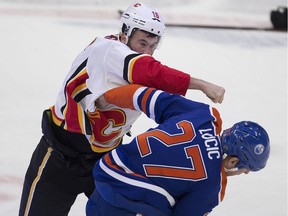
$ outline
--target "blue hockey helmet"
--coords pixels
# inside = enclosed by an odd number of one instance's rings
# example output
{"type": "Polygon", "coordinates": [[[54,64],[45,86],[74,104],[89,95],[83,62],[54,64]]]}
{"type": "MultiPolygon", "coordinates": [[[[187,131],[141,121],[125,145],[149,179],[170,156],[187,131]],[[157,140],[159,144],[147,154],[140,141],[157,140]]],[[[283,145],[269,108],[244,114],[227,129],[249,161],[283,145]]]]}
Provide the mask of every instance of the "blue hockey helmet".
{"type": "Polygon", "coordinates": [[[223,131],[221,139],[223,150],[224,153],[228,155],[235,156],[239,159],[239,161],[236,166],[239,168],[245,168],[252,171],[259,171],[265,167],[270,153],[270,146],[269,137],[267,133],[263,127],[254,122],[248,121],[243,121],[235,124],[230,128],[223,131]]]}

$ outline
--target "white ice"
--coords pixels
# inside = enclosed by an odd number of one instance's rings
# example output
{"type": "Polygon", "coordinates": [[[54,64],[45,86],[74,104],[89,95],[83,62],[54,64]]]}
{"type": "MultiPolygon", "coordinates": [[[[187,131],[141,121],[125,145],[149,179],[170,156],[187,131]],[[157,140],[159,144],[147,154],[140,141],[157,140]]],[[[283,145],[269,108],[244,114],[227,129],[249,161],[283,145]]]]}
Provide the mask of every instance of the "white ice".
{"type": "MultiPolygon", "coordinates": [[[[267,129],[271,140],[271,155],[266,168],[260,172],[229,178],[225,199],[210,215],[217,216],[229,215],[238,216],[287,216],[287,32],[185,28],[175,28],[169,27],[162,45],[155,55],[162,63],[225,87],[226,92],[223,104],[215,104],[222,116],[224,129],[237,121],[250,120],[260,123],[267,129]]],[[[76,55],[96,37],[118,32],[119,24],[116,11],[124,8],[134,1],[95,1],[99,4],[89,4],[94,0],[86,0],[84,5],[75,0],[69,0],[74,4],[68,6],[59,0],[55,0],[48,4],[44,3],[40,4],[20,0],[16,1],[0,1],[0,131],[0,215],[11,216],[17,215],[24,176],[32,153],[41,136],[41,119],[42,111],[52,105],[61,86],[63,79],[76,55]],[[93,16],[94,11],[105,11],[104,16],[93,16]]],[[[213,22],[212,17],[219,17],[231,24],[246,20],[247,25],[261,23],[270,27],[269,12],[280,5],[287,5],[284,0],[259,0],[241,1],[237,0],[191,1],[185,0],[171,1],[145,1],[149,3],[153,2],[167,17],[167,21],[181,20],[181,16],[201,18],[213,22]]],[[[85,196],[80,195],[73,206],[69,215],[74,216],[85,215],[85,204],[87,200],[85,196]]],[[[136,135],[155,125],[142,114],[131,132],[136,135]]],[[[212,104],[202,93],[195,91],[188,91],[188,98],[212,104]]],[[[194,22],[190,19],[181,21],[194,22]]]]}

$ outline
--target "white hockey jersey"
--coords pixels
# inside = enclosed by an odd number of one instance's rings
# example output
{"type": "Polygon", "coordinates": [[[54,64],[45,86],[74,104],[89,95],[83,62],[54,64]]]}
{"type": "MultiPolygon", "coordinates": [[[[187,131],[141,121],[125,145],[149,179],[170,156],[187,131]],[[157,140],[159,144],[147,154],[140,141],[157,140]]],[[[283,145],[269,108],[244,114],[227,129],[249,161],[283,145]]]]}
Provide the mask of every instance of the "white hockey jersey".
{"type": "Polygon", "coordinates": [[[135,83],[160,89],[173,93],[185,95],[189,85],[190,77],[188,74],[176,70],[163,65],[151,56],[146,54],[140,54],[133,51],[126,45],[118,41],[101,38],[96,38],[96,40],[80,53],[74,61],[70,70],[65,79],[56,101],[55,105],[50,108],[52,112],[52,118],[55,124],[71,132],[79,133],[85,135],[89,141],[94,152],[105,152],[114,148],[121,142],[123,135],[130,131],[131,126],[139,116],[140,112],[133,110],[120,108],[113,105],[97,106],[96,101],[102,94],[111,89],[120,86],[135,83]]]}

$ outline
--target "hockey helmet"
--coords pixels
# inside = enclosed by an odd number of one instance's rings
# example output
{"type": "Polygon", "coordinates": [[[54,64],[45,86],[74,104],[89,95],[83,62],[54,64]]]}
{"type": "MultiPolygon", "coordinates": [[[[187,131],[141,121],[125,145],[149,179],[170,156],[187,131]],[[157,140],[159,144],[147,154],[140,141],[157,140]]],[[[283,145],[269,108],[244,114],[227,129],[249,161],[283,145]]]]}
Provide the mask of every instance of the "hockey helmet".
{"type": "Polygon", "coordinates": [[[239,168],[245,168],[252,171],[259,171],[265,167],[270,153],[270,144],[269,137],[266,131],[261,126],[254,122],[248,121],[243,121],[235,124],[230,128],[223,131],[221,139],[222,143],[223,151],[225,154],[238,157],[239,161],[236,166],[239,168]]]}
{"type": "Polygon", "coordinates": [[[159,36],[162,37],[164,33],[166,28],[161,16],[160,15],[158,11],[152,8],[148,7],[141,3],[137,3],[130,6],[122,13],[121,18],[122,28],[122,32],[129,37],[134,29],[139,29],[159,36]]]}

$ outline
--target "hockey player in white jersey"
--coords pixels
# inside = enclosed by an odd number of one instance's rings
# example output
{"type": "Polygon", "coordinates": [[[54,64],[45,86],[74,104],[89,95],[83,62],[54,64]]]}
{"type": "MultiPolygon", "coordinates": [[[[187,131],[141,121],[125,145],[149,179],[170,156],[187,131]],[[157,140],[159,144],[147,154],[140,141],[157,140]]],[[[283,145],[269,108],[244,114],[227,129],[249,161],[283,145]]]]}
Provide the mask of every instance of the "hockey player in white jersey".
{"type": "Polygon", "coordinates": [[[224,96],[224,88],[200,79],[193,78],[188,74],[164,65],[152,57],[161,40],[165,30],[165,26],[161,16],[158,11],[141,3],[137,3],[130,6],[123,14],[121,20],[123,29],[119,35],[106,38],[98,37],[76,57],[69,72],[64,81],[54,105],[43,112],[42,127],[43,135],[32,156],[25,178],[20,206],[19,215],[40,216],[50,215],[57,216],[67,215],[78,194],[84,193],[88,198],[94,189],[94,182],[92,174],[92,170],[95,163],[104,153],[113,149],[122,142],[122,138],[129,130],[141,112],[116,108],[112,105],[102,109],[96,106],[96,102],[100,95],[112,88],[133,83],[154,87],[174,94],[185,95],[188,88],[200,90],[214,102],[221,103],[224,96]]]}

